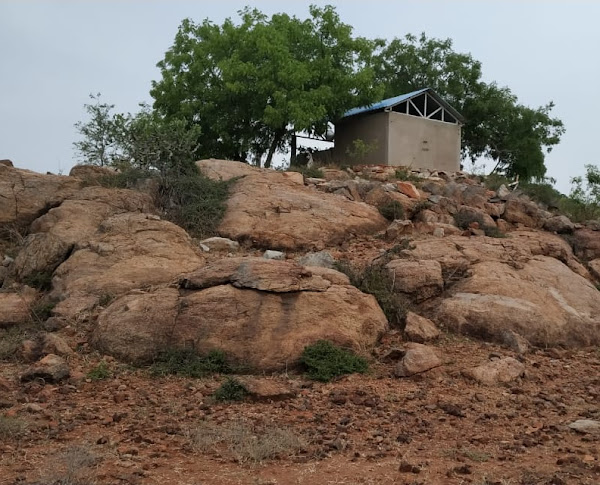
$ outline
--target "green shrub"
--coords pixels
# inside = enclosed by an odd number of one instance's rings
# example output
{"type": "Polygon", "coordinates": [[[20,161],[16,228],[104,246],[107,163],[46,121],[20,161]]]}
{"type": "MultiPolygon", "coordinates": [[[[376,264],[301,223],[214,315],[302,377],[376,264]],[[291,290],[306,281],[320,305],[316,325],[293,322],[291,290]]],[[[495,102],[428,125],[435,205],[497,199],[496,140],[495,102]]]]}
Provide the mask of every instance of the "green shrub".
{"type": "Polygon", "coordinates": [[[407,169],[403,168],[401,169],[397,169],[395,172],[395,178],[398,180],[416,183],[417,182],[421,182],[424,180],[419,177],[415,175],[411,174],[413,173],[407,169]]]}
{"type": "Polygon", "coordinates": [[[101,361],[97,366],[90,370],[87,374],[87,378],[88,378],[94,381],[107,379],[112,377],[112,373],[108,367],[107,363],[105,361],[101,361]]]}
{"type": "MultiPolygon", "coordinates": [[[[336,263],[335,268],[348,276],[350,280],[351,284],[363,292],[374,296],[385,315],[390,325],[403,329],[409,307],[409,303],[406,297],[394,291],[394,284],[393,279],[389,271],[384,267],[389,259],[385,258],[379,263],[374,263],[363,269],[360,269],[343,262],[336,263]]],[[[390,252],[391,255],[395,249],[399,251],[407,249],[406,244],[410,245],[410,240],[403,240],[409,242],[395,246],[390,252]]]]}
{"type": "Polygon", "coordinates": [[[495,191],[499,189],[501,185],[505,185],[507,187],[512,181],[512,180],[502,175],[494,173],[484,177],[484,185],[489,189],[495,191]]]}
{"type": "Polygon", "coordinates": [[[214,392],[213,397],[216,401],[222,402],[227,401],[239,401],[243,400],[248,393],[247,389],[235,378],[227,378],[219,388],[214,392]]]}
{"type": "Polygon", "coordinates": [[[541,203],[550,208],[559,208],[560,202],[565,196],[548,183],[523,183],[519,185],[519,190],[533,200],[541,203]]]}
{"type": "Polygon", "coordinates": [[[559,208],[561,212],[570,218],[570,220],[576,223],[587,222],[585,221],[600,219],[600,205],[593,203],[588,203],[577,200],[570,197],[565,197],[559,201],[559,208]]]}
{"type": "Polygon", "coordinates": [[[199,173],[194,175],[184,175],[167,179],[161,184],[159,192],[159,204],[170,221],[184,228],[191,236],[199,238],[214,236],[226,210],[226,202],[229,195],[229,189],[234,180],[226,181],[215,181],[199,173]]]}
{"type": "Polygon", "coordinates": [[[322,170],[318,167],[314,166],[308,167],[309,166],[294,165],[290,165],[287,171],[290,171],[302,173],[305,178],[324,178],[324,174],[322,170]]]}
{"type": "Polygon", "coordinates": [[[170,349],[158,355],[150,369],[152,375],[157,376],[173,375],[197,378],[212,374],[219,373],[225,374],[230,373],[234,370],[227,361],[225,354],[221,351],[215,350],[210,352],[204,356],[191,349],[170,349]]]}
{"type": "Polygon", "coordinates": [[[119,188],[134,189],[139,188],[140,182],[150,179],[157,178],[157,174],[143,169],[130,167],[125,167],[122,171],[114,174],[104,175],[91,180],[89,183],[103,186],[109,188],[119,188]]]}
{"type": "Polygon", "coordinates": [[[327,382],[338,376],[354,373],[365,373],[368,369],[368,364],[365,359],[337,346],[326,340],[321,340],[313,344],[305,347],[300,359],[301,364],[306,368],[308,378],[319,381],[327,382]]]}
{"type": "Polygon", "coordinates": [[[484,225],[483,228],[485,235],[489,237],[498,238],[505,238],[508,236],[507,235],[495,226],[484,225]]]}
{"type": "Polygon", "coordinates": [[[29,286],[37,289],[41,291],[48,291],[51,289],[52,281],[52,271],[36,271],[27,276],[23,279],[23,283],[29,286]]]}
{"type": "Polygon", "coordinates": [[[398,219],[404,219],[404,208],[400,202],[394,200],[382,205],[379,209],[379,211],[382,216],[388,220],[392,221],[398,219]]]}

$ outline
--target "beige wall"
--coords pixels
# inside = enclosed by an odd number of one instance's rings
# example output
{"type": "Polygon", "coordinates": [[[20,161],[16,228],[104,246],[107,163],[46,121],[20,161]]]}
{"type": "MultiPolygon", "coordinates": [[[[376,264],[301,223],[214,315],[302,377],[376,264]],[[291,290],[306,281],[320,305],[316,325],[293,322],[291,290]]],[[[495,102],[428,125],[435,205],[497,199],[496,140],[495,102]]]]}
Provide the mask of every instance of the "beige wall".
{"type": "Polygon", "coordinates": [[[352,118],[336,125],[335,140],[335,144],[333,156],[338,163],[349,164],[386,164],[388,155],[387,131],[388,127],[388,113],[382,112],[352,118]],[[353,141],[359,139],[368,144],[373,144],[375,148],[365,156],[360,158],[352,158],[347,154],[347,150],[353,150],[353,141]]]}
{"type": "Polygon", "coordinates": [[[422,118],[394,112],[385,113],[389,116],[389,150],[387,160],[388,165],[399,165],[447,171],[460,171],[460,152],[461,130],[460,125],[422,118]]]}
{"type": "Polygon", "coordinates": [[[461,131],[460,125],[416,117],[394,112],[379,112],[349,119],[336,125],[335,144],[332,157],[335,162],[347,164],[383,164],[407,166],[455,172],[460,169],[460,153],[461,131]],[[366,143],[376,143],[376,149],[360,159],[352,159],[346,152],[357,138],[366,143]]]}

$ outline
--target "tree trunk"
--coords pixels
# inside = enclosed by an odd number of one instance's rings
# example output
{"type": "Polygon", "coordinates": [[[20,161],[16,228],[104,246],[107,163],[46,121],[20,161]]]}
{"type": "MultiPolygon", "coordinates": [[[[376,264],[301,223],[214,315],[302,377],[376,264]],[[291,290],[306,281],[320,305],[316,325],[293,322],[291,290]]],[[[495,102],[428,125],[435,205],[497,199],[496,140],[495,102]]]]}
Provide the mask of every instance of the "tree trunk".
{"type": "Polygon", "coordinates": [[[270,168],[271,166],[273,156],[280,142],[283,135],[283,133],[281,132],[276,132],[273,139],[270,147],[268,153],[267,158],[264,165],[264,168],[270,168]]]}

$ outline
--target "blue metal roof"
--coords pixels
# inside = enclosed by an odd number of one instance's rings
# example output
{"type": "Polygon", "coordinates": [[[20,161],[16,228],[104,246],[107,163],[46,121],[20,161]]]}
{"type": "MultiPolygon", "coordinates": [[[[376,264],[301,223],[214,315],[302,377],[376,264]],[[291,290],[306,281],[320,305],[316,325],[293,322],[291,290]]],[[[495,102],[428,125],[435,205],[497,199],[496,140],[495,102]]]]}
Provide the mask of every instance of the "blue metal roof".
{"type": "Polygon", "coordinates": [[[383,100],[370,105],[354,108],[348,111],[343,115],[342,119],[360,114],[371,112],[393,107],[407,100],[427,92],[432,96],[452,114],[456,118],[463,123],[464,118],[453,108],[436,93],[430,88],[424,88],[422,89],[383,100]]]}

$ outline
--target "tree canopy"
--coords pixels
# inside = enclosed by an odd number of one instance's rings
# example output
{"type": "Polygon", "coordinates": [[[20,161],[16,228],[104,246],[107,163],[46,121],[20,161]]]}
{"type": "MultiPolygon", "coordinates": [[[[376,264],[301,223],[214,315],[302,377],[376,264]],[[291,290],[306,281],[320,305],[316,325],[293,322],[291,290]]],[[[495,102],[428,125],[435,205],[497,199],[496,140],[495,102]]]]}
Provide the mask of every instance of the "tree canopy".
{"type": "Polygon", "coordinates": [[[239,13],[239,22],[227,19],[220,26],[207,19],[200,23],[185,19],[180,25],[173,44],[159,63],[162,78],[152,83],[153,111],[145,110],[137,116],[111,115],[112,107],[94,96],[95,104],[86,105],[91,121],[76,126],[85,139],[74,144],[81,157],[103,165],[121,160],[149,160],[155,168],[183,155],[180,149],[193,150],[186,158],[217,157],[270,166],[274,153],[285,150],[294,132],[307,132],[314,135],[325,134],[329,122],[335,122],[349,109],[425,87],[433,88],[466,118],[462,131],[462,156],[466,159],[491,158],[495,163],[495,170],[507,176],[519,176],[525,180],[542,180],[546,174],[545,155],[559,142],[564,130],[562,122],[551,116],[552,102],[536,109],[521,104],[509,88],[482,81],[482,65],[470,55],[454,51],[451,40],[409,35],[389,41],[354,36],[352,27],[342,22],[334,8],[310,6],[309,17],[302,19],[282,13],[267,16],[255,9],[247,8],[239,13]],[[157,139],[168,146],[160,153],[144,153],[140,147],[154,145],[157,139]]]}
{"type": "Polygon", "coordinates": [[[274,153],[288,144],[292,131],[324,133],[328,122],[336,119],[353,106],[369,103],[381,95],[382,90],[375,82],[371,61],[376,42],[352,35],[352,28],[342,22],[332,6],[321,8],[311,6],[309,19],[303,20],[284,14],[276,14],[269,18],[257,10],[246,9],[241,12],[239,25],[228,19],[220,26],[206,20],[199,25],[188,19],[182,22],[173,45],[159,64],[163,79],[153,83],[151,93],[155,100],[154,108],[168,119],[179,118],[191,125],[199,125],[203,133],[201,155],[222,157],[259,163],[266,153],[265,165],[269,166],[274,153]]]}

